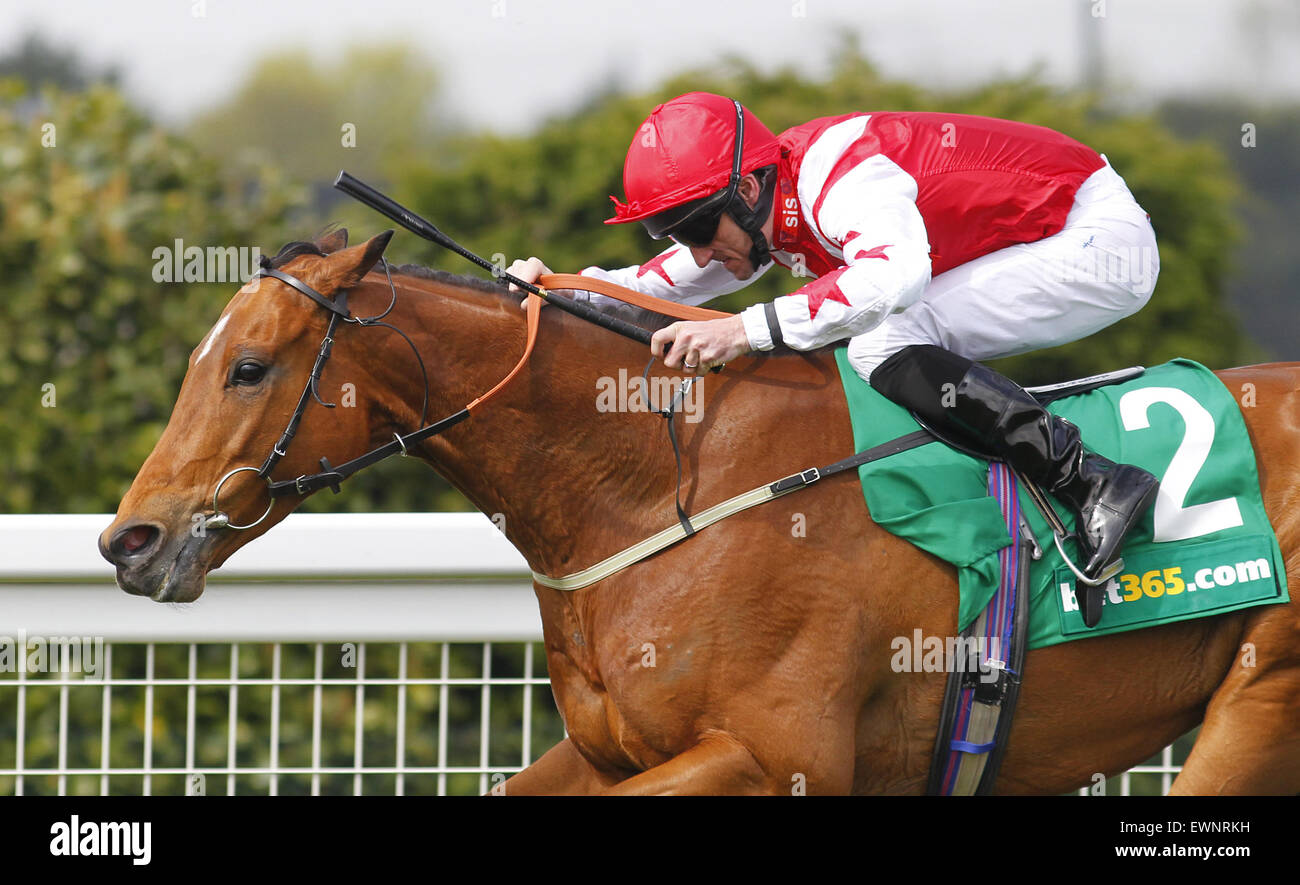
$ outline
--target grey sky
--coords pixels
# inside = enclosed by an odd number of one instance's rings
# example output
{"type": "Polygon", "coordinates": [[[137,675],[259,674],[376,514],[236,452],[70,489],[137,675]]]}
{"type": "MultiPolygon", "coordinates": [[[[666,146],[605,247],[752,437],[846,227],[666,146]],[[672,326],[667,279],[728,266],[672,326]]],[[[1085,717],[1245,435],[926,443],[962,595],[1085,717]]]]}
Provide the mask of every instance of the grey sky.
{"type": "Polygon", "coordinates": [[[349,4],[318,0],[40,0],[0,0],[0,51],[33,27],[58,43],[76,45],[94,62],[120,66],[130,95],[166,119],[181,120],[230,92],[255,59],[280,47],[308,47],[323,59],[354,42],[409,41],[429,51],[444,75],[444,106],[472,125],[518,131],[547,113],[562,110],[611,77],[632,88],[643,88],[686,67],[705,65],[726,53],[738,53],[765,71],[790,63],[809,73],[825,69],[827,51],[847,29],[859,33],[861,44],[886,73],[934,85],[971,84],[996,73],[1017,74],[1039,67],[1053,83],[1077,83],[1085,29],[1096,28],[1111,90],[1139,103],[1161,94],[1235,93],[1254,100],[1300,99],[1300,4],[1295,0],[780,0],[660,0],[627,4],[597,0],[371,0],[349,4]]]}

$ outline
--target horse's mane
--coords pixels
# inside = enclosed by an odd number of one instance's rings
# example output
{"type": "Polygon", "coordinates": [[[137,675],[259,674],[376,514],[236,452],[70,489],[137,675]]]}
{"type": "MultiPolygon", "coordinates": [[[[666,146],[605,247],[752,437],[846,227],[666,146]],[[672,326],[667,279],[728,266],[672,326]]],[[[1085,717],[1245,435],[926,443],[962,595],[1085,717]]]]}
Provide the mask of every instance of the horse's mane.
{"type": "Polygon", "coordinates": [[[478,277],[463,276],[446,271],[416,264],[390,265],[390,270],[394,273],[417,278],[426,279],[445,284],[469,288],[485,292],[502,295],[507,293],[507,289],[504,285],[478,277]]]}

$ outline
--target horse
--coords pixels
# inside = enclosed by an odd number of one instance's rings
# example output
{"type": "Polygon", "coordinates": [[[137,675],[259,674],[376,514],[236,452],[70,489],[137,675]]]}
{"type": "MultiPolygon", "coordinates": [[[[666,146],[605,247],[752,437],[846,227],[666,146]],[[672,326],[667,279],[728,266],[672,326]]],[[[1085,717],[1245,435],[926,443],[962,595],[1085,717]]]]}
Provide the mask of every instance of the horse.
{"type": "MultiPolygon", "coordinates": [[[[920,794],[925,791],[947,674],[891,669],[893,636],[955,636],[958,594],[954,568],[873,524],[854,470],[730,517],[584,589],[564,592],[535,583],[551,684],[568,736],[504,784],[506,794],[920,794]]],[[[1031,650],[996,793],[1061,794],[1129,769],[1200,724],[1193,750],[1171,788],[1174,794],[1300,793],[1300,602],[1280,604],[1031,650]]],[[[642,373],[646,348],[552,308],[539,313],[536,350],[515,379],[468,419],[409,448],[499,524],[535,573],[559,577],[587,567],[676,522],[677,466],[660,419],[641,410],[598,407],[602,379],[642,373]]],[[[201,596],[206,574],[296,509],[306,495],[269,496],[266,479],[240,466],[262,464],[303,391],[331,314],[281,280],[264,278],[240,288],[193,354],[169,422],[98,542],[122,589],[161,602],[185,603],[201,596]],[[192,531],[222,482],[220,507],[251,529],[192,531]]],[[[509,374],[524,349],[527,323],[518,298],[498,283],[379,263],[387,235],[350,247],[345,229],[285,248],[272,263],[328,298],[346,289],[356,315],[378,315],[392,302],[386,321],[410,339],[384,329],[340,327],[316,395],[355,385],[356,407],[327,409],[310,402],[274,473],[288,478],[313,473],[321,456],[336,464],[461,407],[509,374]]],[[[706,406],[696,420],[679,424],[682,505],[691,513],[769,481],[852,454],[853,438],[833,352],[827,349],[797,354],[749,355],[699,380],[706,406]]],[[[1253,389],[1255,405],[1242,410],[1257,453],[1263,496],[1293,587],[1300,575],[1300,363],[1231,368],[1217,374],[1230,391],[1253,389]]]]}

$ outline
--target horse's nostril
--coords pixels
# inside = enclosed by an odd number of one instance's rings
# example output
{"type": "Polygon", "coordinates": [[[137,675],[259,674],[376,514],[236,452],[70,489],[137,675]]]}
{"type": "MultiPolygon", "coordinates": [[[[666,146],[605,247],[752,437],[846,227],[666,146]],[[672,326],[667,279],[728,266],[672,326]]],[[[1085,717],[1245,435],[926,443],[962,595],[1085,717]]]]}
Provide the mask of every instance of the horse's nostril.
{"type": "Polygon", "coordinates": [[[129,554],[134,553],[146,544],[155,530],[150,527],[144,526],[137,526],[123,535],[122,540],[122,545],[125,551],[129,554]]]}
{"type": "Polygon", "coordinates": [[[138,525],[118,532],[111,545],[112,552],[119,556],[126,557],[135,556],[152,545],[159,535],[159,530],[155,527],[148,525],[138,525]]]}

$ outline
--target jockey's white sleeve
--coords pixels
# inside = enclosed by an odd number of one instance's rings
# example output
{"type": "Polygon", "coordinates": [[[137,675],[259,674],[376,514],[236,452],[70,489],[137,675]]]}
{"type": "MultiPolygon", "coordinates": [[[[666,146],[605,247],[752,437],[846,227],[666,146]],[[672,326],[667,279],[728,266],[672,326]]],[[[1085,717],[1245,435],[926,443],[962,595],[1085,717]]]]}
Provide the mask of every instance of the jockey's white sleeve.
{"type": "MultiPolygon", "coordinates": [[[[749,285],[771,266],[771,261],[746,280],[738,280],[719,262],[711,262],[703,268],[698,267],[688,248],[674,244],[644,264],[611,270],[594,267],[584,268],[582,275],[604,280],[656,297],[684,304],[698,305],[749,285]]],[[[592,293],[589,300],[598,303],[606,297],[592,293]]]]}
{"type": "MultiPolygon", "coordinates": [[[[917,190],[915,179],[886,157],[876,155],[864,159],[835,181],[821,194],[824,178],[810,186],[811,193],[805,193],[806,177],[801,175],[800,194],[805,223],[830,255],[843,257],[844,266],[773,302],[784,343],[795,350],[810,350],[869,331],[893,313],[907,308],[921,296],[932,277],[927,230],[916,204],[917,190]]],[[[763,351],[775,346],[763,304],[749,307],[741,314],[752,346],[763,351]]]]}

